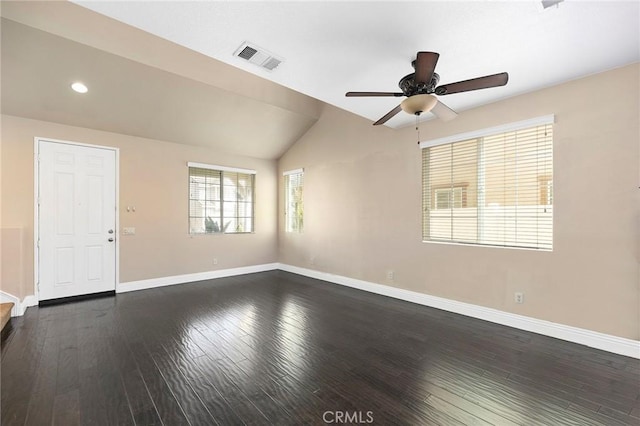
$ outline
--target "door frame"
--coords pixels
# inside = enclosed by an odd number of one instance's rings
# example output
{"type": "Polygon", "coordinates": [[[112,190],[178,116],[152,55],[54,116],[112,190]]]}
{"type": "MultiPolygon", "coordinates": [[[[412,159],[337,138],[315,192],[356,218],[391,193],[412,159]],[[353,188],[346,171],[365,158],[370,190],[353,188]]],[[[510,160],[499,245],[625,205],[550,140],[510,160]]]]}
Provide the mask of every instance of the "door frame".
{"type": "Polygon", "coordinates": [[[39,221],[40,217],[39,198],[39,148],[40,142],[47,142],[63,144],[83,147],[103,149],[114,151],[115,155],[115,223],[115,288],[116,294],[119,286],[119,239],[119,169],[119,148],[107,146],[90,144],[44,137],[34,137],[34,229],[34,236],[33,240],[34,248],[34,293],[36,301],[40,302],[39,287],[39,260],[40,256],[39,249],[39,221]]]}

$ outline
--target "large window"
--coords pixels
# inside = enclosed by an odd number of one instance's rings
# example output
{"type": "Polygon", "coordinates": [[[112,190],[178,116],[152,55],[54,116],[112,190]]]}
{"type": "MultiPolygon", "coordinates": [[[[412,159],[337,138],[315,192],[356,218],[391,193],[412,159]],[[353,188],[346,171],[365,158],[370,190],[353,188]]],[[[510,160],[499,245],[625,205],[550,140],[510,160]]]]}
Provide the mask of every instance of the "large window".
{"type": "Polygon", "coordinates": [[[296,170],[288,171],[284,173],[285,186],[285,212],[286,232],[302,233],[303,227],[303,190],[304,172],[301,168],[296,170]]]}
{"type": "Polygon", "coordinates": [[[423,240],[542,249],[552,249],[553,213],[553,144],[552,131],[553,115],[422,143],[423,157],[423,240]]]}
{"type": "Polygon", "coordinates": [[[255,170],[239,169],[195,163],[188,163],[189,171],[189,229],[192,234],[227,233],[249,233],[254,231],[254,198],[255,170]]]}

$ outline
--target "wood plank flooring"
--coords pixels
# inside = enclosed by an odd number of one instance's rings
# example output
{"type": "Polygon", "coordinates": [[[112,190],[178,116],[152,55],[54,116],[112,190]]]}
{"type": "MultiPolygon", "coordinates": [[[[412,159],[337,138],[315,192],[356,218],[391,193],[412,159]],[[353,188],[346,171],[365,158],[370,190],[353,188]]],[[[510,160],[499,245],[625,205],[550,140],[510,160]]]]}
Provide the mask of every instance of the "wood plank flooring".
{"type": "Polygon", "coordinates": [[[12,331],[3,344],[1,358],[1,425],[302,425],[354,423],[392,425],[640,425],[640,361],[549,338],[280,271],[262,273],[122,294],[115,297],[28,309],[24,317],[14,319],[12,331]]]}

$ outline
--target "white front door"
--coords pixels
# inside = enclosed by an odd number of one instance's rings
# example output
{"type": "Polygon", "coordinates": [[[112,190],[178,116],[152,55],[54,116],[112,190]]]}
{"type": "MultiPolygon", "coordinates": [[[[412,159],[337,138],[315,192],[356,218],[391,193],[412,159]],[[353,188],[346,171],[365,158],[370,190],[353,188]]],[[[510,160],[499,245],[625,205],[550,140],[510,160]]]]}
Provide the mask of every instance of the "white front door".
{"type": "Polygon", "coordinates": [[[116,151],[111,149],[39,140],[38,200],[39,204],[38,223],[39,252],[38,265],[39,301],[115,290],[116,272],[116,151]]]}

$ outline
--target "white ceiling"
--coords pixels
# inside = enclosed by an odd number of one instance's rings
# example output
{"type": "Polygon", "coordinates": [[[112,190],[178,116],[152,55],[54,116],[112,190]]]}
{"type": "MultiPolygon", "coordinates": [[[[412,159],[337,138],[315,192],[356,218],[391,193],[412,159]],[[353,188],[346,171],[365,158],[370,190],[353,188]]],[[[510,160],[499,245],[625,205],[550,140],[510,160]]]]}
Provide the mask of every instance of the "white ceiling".
{"type": "MultiPolygon", "coordinates": [[[[315,98],[375,121],[399,103],[397,98],[344,98],[346,91],[398,91],[397,83],[400,78],[412,72],[411,63],[417,51],[433,51],[441,53],[436,69],[442,84],[505,71],[510,75],[508,86],[440,97],[448,106],[459,112],[484,104],[635,62],[640,59],[640,2],[590,1],[567,1],[544,11],[540,1],[394,2],[224,2],[131,2],[75,2],[85,7],[315,98]],[[272,73],[232,55],[243,41],[249,41],[284,58],[285,62],[272,73]]],[[[402,113],[386,123],[391,127],[399,127],[415,122],[412,116],[402,113]]]]}

